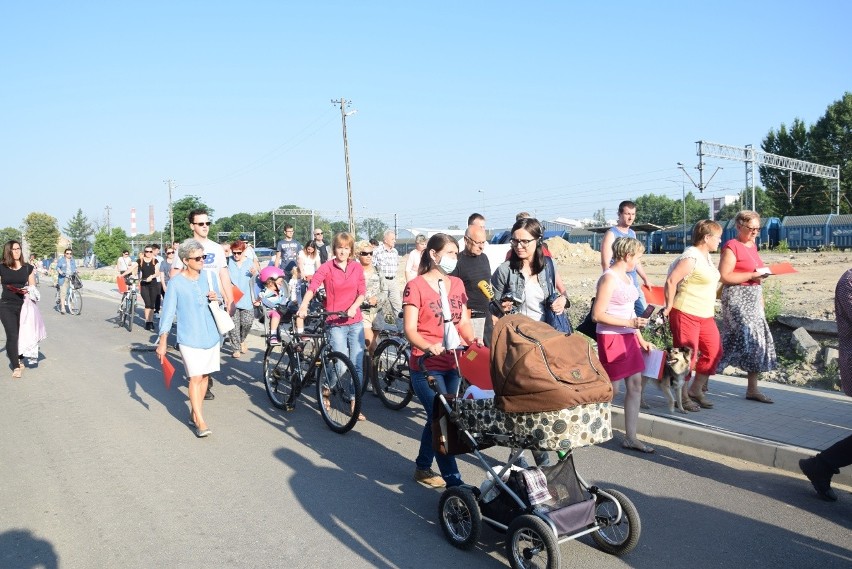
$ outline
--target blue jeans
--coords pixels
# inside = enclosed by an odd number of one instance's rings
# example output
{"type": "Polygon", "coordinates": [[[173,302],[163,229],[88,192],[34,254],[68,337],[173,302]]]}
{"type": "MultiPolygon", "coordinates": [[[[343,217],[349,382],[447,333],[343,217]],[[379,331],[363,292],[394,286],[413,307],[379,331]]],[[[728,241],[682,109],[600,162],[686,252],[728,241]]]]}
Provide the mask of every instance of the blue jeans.
{"type": "Polygon", "coordinates": [[[329,326],[328,331],[329,341],[333,350],[340,352],[347,356],[354,365],[356,370],[356,374],[359,381],[359,387],[363,387],[363,355],[365,343],[364,335],[363,322],[359,322],[348,325],[338,326],[329,326]]]}
{"type": "MultiPolygon", "coordinates": [[[[432,421],[435,393],[428,383],[426,373],[411,369],[411,381],[414,392],[426,411],[426,423],[422,432],[419,451],[416,460],[416,467],[421,470],[430,470],[434,458],[437,463],[441,474],[448,487],[460,485],[462,481],[454,456],[436,455],[432,443],[432,421]]],[[[443,371],[430,371],[429,374],[436,380],[440,393],[456,393],[461,379],[457,369],[443,371]]]]}

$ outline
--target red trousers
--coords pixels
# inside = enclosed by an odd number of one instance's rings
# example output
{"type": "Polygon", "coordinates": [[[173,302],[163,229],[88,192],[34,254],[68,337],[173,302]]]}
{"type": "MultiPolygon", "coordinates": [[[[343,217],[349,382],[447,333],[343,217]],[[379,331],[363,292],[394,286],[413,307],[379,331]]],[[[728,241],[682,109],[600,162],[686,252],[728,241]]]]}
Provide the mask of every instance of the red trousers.
{"type": "Polygon", "coordinates": [[[722,352],[719,332],[714,317],[703,318],[690,315],[673,308],[669,314],[669,318],[674,347],[692,347],[691,367],[694,367],[696,373],[707,375],[712,375],[716,373],[716,369],[722,357],[722,352]]]}

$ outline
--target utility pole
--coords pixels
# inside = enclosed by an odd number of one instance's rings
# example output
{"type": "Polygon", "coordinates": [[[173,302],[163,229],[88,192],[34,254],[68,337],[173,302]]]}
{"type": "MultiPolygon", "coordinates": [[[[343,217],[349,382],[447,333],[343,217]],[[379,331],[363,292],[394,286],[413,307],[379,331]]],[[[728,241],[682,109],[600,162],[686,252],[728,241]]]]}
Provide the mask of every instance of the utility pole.
{"type": "Polygon", "coordinates": [[[169,200],[169,207],[168,205],[171,237],[170,244],[174,243],[174,223],[172,201],[172,191],[174,187],[174,182],[172,179],[164,180],[164,183],[168,184],[169,200]]]}
{"type": "Polygon", "coordinates": [[[110,212],[111,208],[108,204],[104,209],[105,209],[106,225],[108,235],[111,231],[110,224],[110,212]]]}
{"type": "Polygon", "coordinates": [[[345,169],[347,192],[348,207],[349,233],[355,236],[355,223],[351,185],[349,158],[346,125],[346,117],[358,112],[354,110],[347,113],[344,109],[352,103],[343,98],[337,100],[332,100],[331,103],[340,106],[344,147],[345,169]]]}

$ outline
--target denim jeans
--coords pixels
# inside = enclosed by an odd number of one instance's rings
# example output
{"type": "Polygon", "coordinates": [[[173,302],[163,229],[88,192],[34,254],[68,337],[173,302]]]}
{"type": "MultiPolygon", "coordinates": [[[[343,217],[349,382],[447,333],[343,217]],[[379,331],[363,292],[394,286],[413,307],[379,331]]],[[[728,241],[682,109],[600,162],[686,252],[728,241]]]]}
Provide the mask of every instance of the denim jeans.
{"type": "MultiPolygon", "coordinates": [[[[448,487],[462,484],[455,457],[436,454],[432,444],[432,421],[435,393],[428,383],[426,372],[412,370],[411,375],[412,388],[426,411],[426,423],[422,432],[419,451],[416,461],[416,467],[421,470],[427,470],[431,468],[433,459],[437,462],[440,472],[448,487]]],[[[430,371],[429,374],[436,380],[440,393],[456,393],[461,379],[457,369],[444,371],[430,371]]]]}
{"type": "Polygon", "coordinates": [[[359,387],[363,387],[363,355],[365,343],[364,335],[363,322],[359,322],[348,325],[338,326],[329,326],[328,331],[329,341],[333,350],[340,352],[347,356],[354,365],[359,383],[359,387]]]}

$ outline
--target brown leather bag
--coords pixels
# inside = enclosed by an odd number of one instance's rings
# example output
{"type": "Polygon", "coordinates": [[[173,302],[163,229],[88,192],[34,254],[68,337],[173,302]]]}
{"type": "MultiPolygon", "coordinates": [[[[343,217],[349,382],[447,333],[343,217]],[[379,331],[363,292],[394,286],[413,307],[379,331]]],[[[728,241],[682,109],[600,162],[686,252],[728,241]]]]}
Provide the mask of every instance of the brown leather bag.
{"type": "Polygon", "coordinates": [[[506,412],[515,413],[553,411],[584,404],[610,402],[613,396],[612,385],[594,349],[587,340],[576,334],[568,335],[557,331],[545,322],[535,321],[524,315],[509,315],[500,319],[494,327],[491,350],[491,373],[495,394],[496,406],[506,412]]]}

